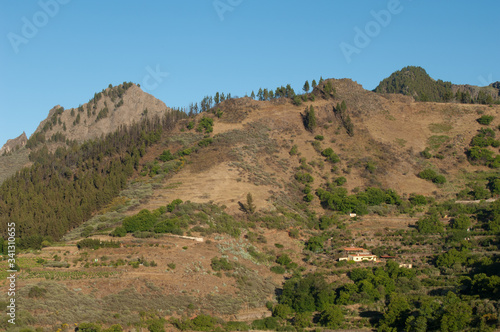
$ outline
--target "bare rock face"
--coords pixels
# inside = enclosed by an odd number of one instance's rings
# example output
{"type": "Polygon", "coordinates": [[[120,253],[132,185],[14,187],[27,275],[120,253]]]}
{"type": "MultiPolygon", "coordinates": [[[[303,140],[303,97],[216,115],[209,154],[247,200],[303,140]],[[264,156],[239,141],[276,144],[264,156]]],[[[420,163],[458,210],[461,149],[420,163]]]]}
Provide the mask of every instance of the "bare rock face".
{"type": "Polygon", "coordinates": [[[5,153],[9,153],[18,149],[25,146],[27,142],[27,137],[24,131],[21,135],[14,139],[9,139],[6,143],[0,150],[0,155],[2,155],[5,153]]]}
{"type": "Polygon", "coordinates": [[[132,83],[126,83],[113,87],[109,87],[96,94],[89,102],[76,108],[66,109],[58,105],[51,109],[47,118],[40,123],[35,133],[43,133],[48,141],[56,134],[62,136],[66,139],[82,142],[89,139],[94,139],[115,131],[122,126],[127,126],[140,121],[145,118],[150,118],[163,115],[170,110],[164,103],[153,96],[142,91],[140,87],[132,83]]]}

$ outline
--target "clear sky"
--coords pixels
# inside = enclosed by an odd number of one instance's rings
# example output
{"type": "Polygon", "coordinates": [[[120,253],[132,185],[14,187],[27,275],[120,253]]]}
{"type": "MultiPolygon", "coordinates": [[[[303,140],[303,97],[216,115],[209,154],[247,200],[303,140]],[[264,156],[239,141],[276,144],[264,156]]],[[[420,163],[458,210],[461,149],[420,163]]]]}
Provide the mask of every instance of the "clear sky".
{"type": "Polygon", "coordinates": [[[56,0],[22,1],[0,0],[0,145],[25,131],[30,136],[54,105],[70,108],[83,104],[108,85],[129,81],[141,84],[142,88],[172,107],[182,107],[219,91],[243,96],[259,89],[291,84],[296,91],[300,91],[305,81],[320,78],[351,78],[367,89],[373,89],[385,77],[407,65],[421,66],[434,78],[461,84],[485,85],[500,80],[500,41],[498,23],[500,4],[498,0],[471,1],[389,0],[317,0],[313,1],[279,0],[230,0],[138,1],[56,0]]]}

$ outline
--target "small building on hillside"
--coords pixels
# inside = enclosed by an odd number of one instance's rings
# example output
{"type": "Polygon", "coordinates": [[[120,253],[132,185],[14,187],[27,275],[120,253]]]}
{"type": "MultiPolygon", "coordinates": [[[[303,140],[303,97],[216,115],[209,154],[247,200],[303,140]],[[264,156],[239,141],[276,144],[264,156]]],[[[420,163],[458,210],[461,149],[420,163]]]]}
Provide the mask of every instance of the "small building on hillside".
{"type": "Polygon", "coordinates": [[[368,261],[372,261],[376,262],[377,260],[377,256],[372,254],[367,250],[363,248],[349,247],[345,248],[344,247],[345,256],[339,258],[339,261],[352,261],[357,262],[368,261]]]}

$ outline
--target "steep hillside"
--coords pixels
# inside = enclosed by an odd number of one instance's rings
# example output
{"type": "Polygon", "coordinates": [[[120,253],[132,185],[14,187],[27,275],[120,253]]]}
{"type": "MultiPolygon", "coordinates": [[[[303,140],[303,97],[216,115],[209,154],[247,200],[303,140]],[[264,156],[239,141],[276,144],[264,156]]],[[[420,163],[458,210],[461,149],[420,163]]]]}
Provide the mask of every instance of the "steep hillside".
{"type": "MultiPolygon", "coordinates": [[[[335,89],[335,98],[319,99],[296,106],[289,102],[259,102],[246,98],[221,103],[218,107],[224,114],[220,117],[204,113],[197,116],[194,128],[202,117],[210,117],[214,122],[211,145],[191,155],[182,171],[172,176],[169,181],[177,185],[155,188],[152,200],[136,209],[145,208],[155,209],[176,198],[203,203],[210,201],[225,205],[233,212],[239,209],[238,201],[243,201],[249,191],[254,194],[257,206],[269,210],[277,198],[289,195],[286,190],[298,171],[305,169],[314,177],[311,188],[317,188],[340,177],[347,179],[343,186],[350,192],[373,186],[394,189],[406,198],[412,193],[437,196],[443,198],[454,198],[457,190],[465,185],[461,172],[487,171],[487,167],[471,165],[466,158],[466,152],[472,139],[482,127],[476,120],[482,114],[498,115],[500,108],[488,106],[414,102],[412,99],[394,95],[382,96],[366,90],[351,80],[328,80],[335,89]],[[429,167],[447,176],[447,183],[439,186],[418,176],[419,172],[429,167]],[[348,134],[338,113],[335,109],[344,100],[354,128],[354,135],[348,134]],[[303,116],[312,105],[314,107],[317,126],[311,131],[305,130],[303,116]],[[328,148],[332,148],[341,161],[332,164],[320,153],[328,148]],[[427,150],[436,157],[425,159],[420,153],[427,150]],[[292,146],[296,151],[291,155],[292,146]]],[[[195,129],[182,128],[163,147],[148,153],[146,168],[153,168],[155,159],[165,148],[174,152],[190,147],[189,143],[204,138],[195,129]]],[[[500,124],[496,118],[489,126],[500,124]]],[[[314,93],[321,94],[323,84],[314,93]]]]}

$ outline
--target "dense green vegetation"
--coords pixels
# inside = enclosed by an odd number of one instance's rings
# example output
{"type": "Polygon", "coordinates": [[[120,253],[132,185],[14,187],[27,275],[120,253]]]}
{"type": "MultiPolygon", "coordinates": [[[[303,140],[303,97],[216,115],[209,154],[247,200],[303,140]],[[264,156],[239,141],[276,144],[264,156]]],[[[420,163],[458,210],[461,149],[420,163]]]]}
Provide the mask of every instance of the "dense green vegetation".
{"type": "Polygon", "coordinates": [[[493,151],[487,147],[499,148],[500,144],[500,141],[496,140],[496,134],[494,130],[490,128],[481,128],[478,132],[472,139],[469,145],[471,147],[466,152],[469,161],[473,164],[477,164],[484,165],[488,166],[492,168],[500,168],[500,155],[495,156],[493,151]]]}
{"type": "Polygon", "coordinates": [[[223,208],[212,204],[200,204],[188,202],[182,203],[181,199],[176,199],[166,206],[161,207],[153,211],[144,209],[135,215],[127,217],[123,220],[121,227],[117,227],[110,235],[121,237],[131,232],[135,237],[153,237],[157,235],[168,233],[178,235],[184,235],[188,230],[201,233],[203,235],[208,235],[213,233],[228,234],[235,237],[239,236],[241,232],[239,229],[245,226],[236,220],[231,216],[225,213],[223,208]]]}
{"type": "Polygon", "coordinates": [[[392,74],[387,78],[381,81],[374,91],[378,93],[398,93],[414,97],[418,101],[425,101],[444,102],[449,101],[454,97],[452,91],[450,82],[444,82],[440,80],[435,81],[430,77],[424,69],[420,67],[408,66],[392,74]]]}
{"type": "MultiPolygon", "coordinates": [[[[488,88],[482,88],[478,91],[476,96],[472,96],[470,91],[462,88],[453,93],[451,83],[432,79],[422,67],[409,66],[395,72],[388,77],[381,81],[374,91],[378,93],[397,93],[407,95],[414,97],[416,101],[422,101],[445,102],[455,101],[460,103],[491,104],[495,102],[498,103],[498,98],[494,98],[488,88]]],[[[492,83],[491,87],[496,88],[492,83]]]]}
{"type": "Polygon", "coordinates": [[[420,177],[420,178],[431,181],[434,183],[438,184],[442,184],[446,182],[446,178],[442,175],[438,174],[437,172],[432,169],[426,169],[422,171],[417,175],[420,177]]]}
{"type": "Polygon", "coordinates": [[[368,207],[383,204],[387,204],[399,206],[403,205],[403,201],[399,195],[392,189],[385,190],[378,188],[368,188],[364,191],[353,195],[348,195],[346,189],[330,183],[326,185],[326,189],[320,188],[316,189],[316,193],[324,207],[335,211],[339,211],[343,213],[353,212],[362,215],[368,213],[368,207]]]}

